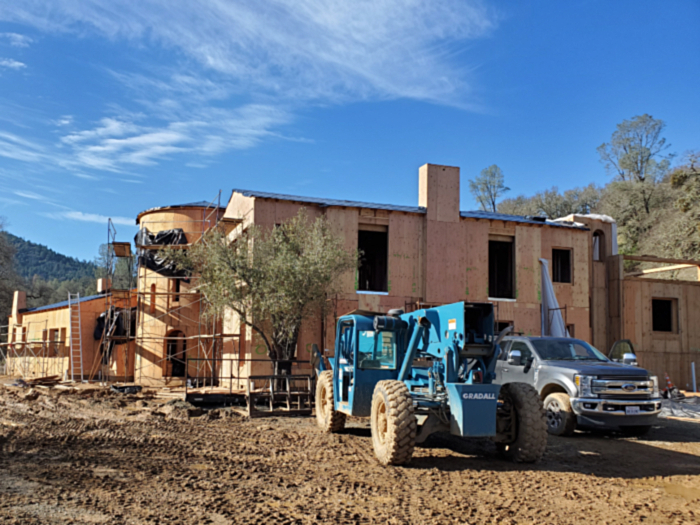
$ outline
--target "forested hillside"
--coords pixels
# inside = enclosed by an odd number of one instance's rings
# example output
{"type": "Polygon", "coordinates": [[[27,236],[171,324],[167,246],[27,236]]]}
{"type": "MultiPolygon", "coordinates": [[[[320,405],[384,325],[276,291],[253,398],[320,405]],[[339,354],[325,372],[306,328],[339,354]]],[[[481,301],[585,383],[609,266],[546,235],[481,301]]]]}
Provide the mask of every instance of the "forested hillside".
{"type": "Polygon", "coordinates": [[[12,295],[15,290],[24,290],[27,294],[27,307],[37,307],[67,300],[68,293],[79,293],[83,296],[96,294],[96,277],[103,272],[95,262],[86,262],[62,255],[44,246],[20,238],[4,231],[0,220],[0,326],[6,324],[7,316],[11,313],[12,295]]]}
{"type": "Polygon", "coordinates": [[[47,281],[56,279],[60,281],[79,279],[85,277],[93,278],[95,275],[96,265],[92,262],[83,261],[60,254],[45,246],[18,237],[8,232],[7,237],[14,250],[15,267],[18,274],[26,279],[31,279],[36,275],[47,281]]]}

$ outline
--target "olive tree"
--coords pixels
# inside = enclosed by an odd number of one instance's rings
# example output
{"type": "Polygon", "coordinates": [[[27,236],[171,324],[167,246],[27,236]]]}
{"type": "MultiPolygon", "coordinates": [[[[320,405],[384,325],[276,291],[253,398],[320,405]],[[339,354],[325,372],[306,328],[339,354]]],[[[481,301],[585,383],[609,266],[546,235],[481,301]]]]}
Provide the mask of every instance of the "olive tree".
{"type": "Polygon", "coordinates": [[[197,277],[197,290],[204,295],[206,311],[211,315],[221,315],[230,309],[238,315],[242,323],[250,327],[264,342],[268,355],[275,363],[275,374],[289,371],[289,361],[294,359],[300,329],[303,321],[316,314],[324,314],[328,296],[339,291],[339,280],[342,275],[358,267],[358,254],[345,249],[342,238],[333,233],[326,218],[322,216],[312,221],[303,207],[295,217],[269,230],[252,224],[233,240],[217,229],[209,232],[185,253],[166,249],[165,254],[182,268],[190,270],[197,277]]]}

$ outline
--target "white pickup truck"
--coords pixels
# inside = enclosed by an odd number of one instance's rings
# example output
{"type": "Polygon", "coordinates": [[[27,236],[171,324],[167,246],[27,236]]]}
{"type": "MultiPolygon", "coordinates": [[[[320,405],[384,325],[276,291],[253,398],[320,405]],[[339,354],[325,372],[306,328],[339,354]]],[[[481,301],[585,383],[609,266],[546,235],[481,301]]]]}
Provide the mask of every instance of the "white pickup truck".
{"type": "Polygon", "coordinates": [[[646,434],[654,423],[661,409],[661,401],[658,378],[650,375],[648,371],[636,366],[635,356],[623,351],[625,346],[613,347],[613,361],[584,341],[572,338],[508,336],[501,343],[502,351],[496,366],[496,383],[503,384],[521,382],[534,386],[542,398],[547,415],[548,430],[551,434],[563,436],[570,435],[578,428],[592,428],[617,430],[632,435],[646,434]]]}

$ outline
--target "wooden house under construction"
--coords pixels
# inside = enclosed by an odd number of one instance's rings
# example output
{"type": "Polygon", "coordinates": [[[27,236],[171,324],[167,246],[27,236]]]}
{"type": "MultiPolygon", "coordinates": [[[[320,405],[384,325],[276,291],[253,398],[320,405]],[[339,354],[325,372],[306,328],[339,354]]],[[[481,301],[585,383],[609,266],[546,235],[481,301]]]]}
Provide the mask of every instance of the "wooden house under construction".
{"type": "MultiPolygon", "coordinates": [[[[158,250],[166,245],[182,250],[199,241],[208,228],[222,227],[232,241],[252,224],[269,229],[294,216],[303,206],[311,218],[325,216],[348,250],[363,252],[360,269],[343,277],[339,295],[329,298],[333,307],[327,318],[307,319],[299,336],[296,371],[308,373],[312,345],[333,350],[336,317],[354,310],[385,312],[396,307],[405,310],[460,301],[493,302],[499,329],[511,324],[518,333],[541,335],[544,317],[554,313],[542,311],[542,261],[546,262],[561,314],[571,335],[588,341],[606,353],[615,340],[628,339],[635,347],[640,363],[662,377],[666,371],[681,388],[690,382],[690,362],[700,357],[700,286],[697,262],[618,255],[614,220],[600,216],[571,216],[557,220],[460,210],[460,168],[426,164],[419,169],[417,206],[406,206],[295,196],[248,190],[234,190],[226,206],[214,201],[156,208],[139,213],[136,221],[140,228],[136,241],[136,283],[127,290],[105,289],[106,297],[119,298],[133,310],[133,328],[119,345],[102,377],[124,377],[139,384],[172,386],[213,384],[234,390],[245,390],[248,377],[272,373],[265,347],[232,313],[221,319],[205,319],[196,275],[185,275],[158,258],[158,250]],[[625,259],[654,267],[625,274],[625,259]],[[696,272],[685,280],[659,279],[676,270],[696,272]]],[[[71,337],[69,314],[56,313],[54,320],[45,321],[48,341],[57,333],[64,342],[71,337]]],[[[92,334],[96,316],[105,311],[105,299],[85,298],[81,308],[91,308],[84,332],[92,334]]],[[[18,302],[9,323],[24,326],[39,319],[40,310],[25,310],[18,302]]],[[[94,362],[106,346],[94,341],[90,356],[86,348],[83,361],[94,362]]],[[[70,368],[70,343],[63,346],[69,353],[55,370],[70,368]]],[[[67,305],[51,305],[43,310],[61,312],[67,305]]],[[[10,336],[13,343],[18,337],[16,328],[10,336]]]]}

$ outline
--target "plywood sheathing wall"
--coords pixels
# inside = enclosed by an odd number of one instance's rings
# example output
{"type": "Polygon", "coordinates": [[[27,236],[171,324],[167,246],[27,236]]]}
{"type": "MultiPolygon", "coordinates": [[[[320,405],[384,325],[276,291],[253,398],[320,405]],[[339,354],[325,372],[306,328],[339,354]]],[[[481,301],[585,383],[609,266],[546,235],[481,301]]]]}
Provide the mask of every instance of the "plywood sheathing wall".
{"type": "Polygon", "coordinates": [[[422,262],[420,254],[423,237],[423,215],[397,212],[387,213],[389,217],[389,288],[391,295],[408,298],[423,297],[422,262]]]}
{"type": "MultiPolygon", "coordinates": [[[[312,321],[305,324],[299,344],[299,359],[306,359],[305,349],[315,342],[321,348],[334,349],[336,317],[357,309],[384,312],[420,301],[431,303],[447,303],[459,301],[488,301],[488,242],[490,233],[515,237],[517,299],[513,301],[496,301],[499,320],[515,322],[516,330],[535,335],[540,334],[540,308],[541,294],[539,257],[551,260],[551,246],[573,249],[573,284],[559,285],[561,294],[560,303],[567,306],[567,322],[576,325],[576,336],[589,338],[588,280],[589,231],[533,225],[519,225],[515,222],[459,218],[457,185],[454,189],[457,169],[431,165],[420,183],[438,180],[437,192],[423,195],[427,188],[422,188],[420,204],[429,206],[427,214],[340,206],[324,207],[271,199],[232,198],[227,215],[231,214],[231,205],[247,211],[247,217],[254,217],[255,224],[271,226],[280,223],[296,214],[301,206],[305,206],[313,217],[325,214],[332,228],[343,240],[346,250],[356,251],[360,224],[388,226],[388,269],[389,293],[385,295],[356,293],[356,273],[349,273],[342,278],[337,296],[333,298],[331,310],[323,323],[312,321]],[[254,204],[252,208],[246,203],[252,200],[254,204]]],[[[257,343],[248,329],[243,345],[248,348],[246,355],[254,358],[257,343]]]]}
{"type": "Polygon", "coordinates": [[[378,295],[357,293],[357,272],[350,272],[343,277],[339,286],[340,292],[333,300],[332,309],[325,321],[325,336],[321,344],[332,352],[335,338],[335,315],[340,316],[356,309],[385,312],[393,308],[404,308],[407,303],[415,302],[422,296],[424,284],[423,279],[421,248],[423,240],[423,214],[417,214],[360,208],[328,207],[325,212],[332,229],[344,239],[345,249],[356,252],[360,224],[377,226],[386,225],[388,229],[388,295],[378,295]]]}
{"type": "MultiPolygon", "coordinates": [[[[54,355],[50,351],[49,355],[33,358],[12,358],[8,360],[8,370],[15,375],[26,375],[30,377],[44,375],[59,375],[63,377],[66,373],[71,374],[69,357],[70,353],[70,339],[73,335],[70,330],[70,310],[66,307],[30,312],[22,314],[22,326],[27,327],[27,341],[37,341],[34,352],[39,355],[40,343],[43,337],[43,330],[47,329],[47,339],[50,330],[57,329],[65,329],[66,337],[65,344],[59,348],[59,355],[54,355]]],[[[93,334],[98,317],[104,312],[106,305],[104,297],[79,303],[81,319],[81,334],[84,378],[87,378],[94,362],[98,359],[100,341],[94,339],[93,334]]],[[[117,348],[115,356],[123,360],[122,349],[117,348]]],[[[118,370],[123,373],[123,365],[118,370]]],[[[10,323],[15,323],[13,318],[10,323]]]]}
{"type": "Polygon", "coordinates": [[[648,369],[663,379],[665,373],[668,373],[672,381],[680,388],[687,388],[691,383],[690,362],[695,361],[696,367],[700,366],[700,323],[697,323],[697,313],[700,309],[700,283],[690,282],[670,282],[665,280],[626,278],[623,285],[623,328],[622,338],[631,340],[635,347],[640,365],[648,369]],[[653,298],[675,299],[677,303],[677,315],[676,332],[670,333],[653,331],[651,304],[653,298]]]}
{"type": "Polygon", "coordinates": [[[488,300],[488,246],[490,226],[493,221],[463,219],[464,231],[464,240],[466,244],[465,261],[463,269],[465,283],[462,291],[466,300],[475,302],[488,300]]]}
{"type": "Polygon", "coordinates": [[[514,310],[511,318],[506,317],[502,314],[507,314],[507,308],[502,308],[498,315],[501,320],[513,320],[516,330],[529,334],[539,334],[541,329],[541,315],[540,311],[541,293],[541,274],[539,262],[543,228],[530,226],[514,226],[515,240],[516,290],[516,302],[511,304],[514,310]]]}
{"type": "Polygon", "coordinates": [[[554,290],[561,307],[566,306],[565,319],[567,325],[575,325],[575,337],[585,340],[590,340],[590,289],[589,254],[590,244],[588,231],[571,228],[545,227],[542,231],[542,245],[541,257],[549,261],[550,279],[552,275],[552,250],[556,248],[572,248],[572,283],[554,283],[554,290]]]}
{"type": "Polygon", "coordinates": [[[590,317],[591,337],[590,342],[597,348],[605,352],[609,350],[614,340],[610,341],[609,326],[610,317],[608,310],[610,302],[607,266],[606,260],[612,253],[613,236],[612,223],[603,221],[586,216],[575,215],[570,217],[574,221],[582,223],[588,227],[589,259],[590,309],[590,317]],[[601,260],[593,262],[593,237],[596,232],[601,232],[603,236],[601,255],[601,260]]]}
{"type": "Polygon", "coordinates": [[[461,295],[466,289],[466,277],[464,269],[466,258],[465,226],[460,218],[459,201],[460,169],[455,167],[432,165],[427,164],[419,168],[419,205],[428,208],[424,217],[424,226],[425,232],[423,244],[424,290],[423,301],[430,303],[449,303],[455,295],[455,290],[459,290],[461,295]]]}

